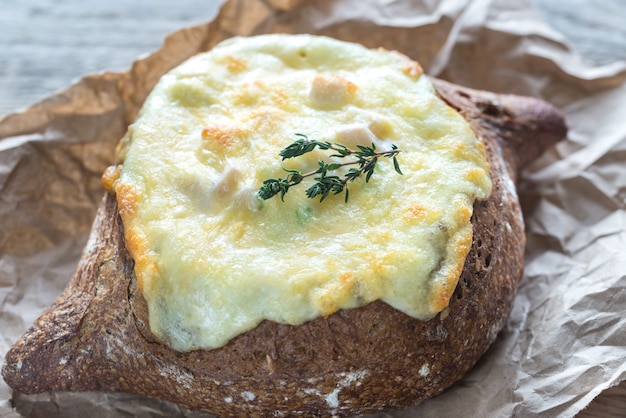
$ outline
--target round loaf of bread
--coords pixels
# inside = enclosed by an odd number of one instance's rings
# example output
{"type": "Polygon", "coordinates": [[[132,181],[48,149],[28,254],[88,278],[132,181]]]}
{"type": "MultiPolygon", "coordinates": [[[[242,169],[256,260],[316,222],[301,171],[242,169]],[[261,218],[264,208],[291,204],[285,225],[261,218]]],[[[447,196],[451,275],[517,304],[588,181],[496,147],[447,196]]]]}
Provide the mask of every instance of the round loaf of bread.
{"type": "MultiPolygon", "coordinates": [[[[491,169],[493,191],[487,200],[476,202],[472,219],[473,241],[456,288],[447,308],[431,320],[424,321],[413,318],[379,300],[357,309],[347,309],[294,326],[265,320],[257,327],[233,339],[225,347],[181,353],[157,345],[160,358],[215,383],[211,390],[193,390],[184,395],[185,404],[223,416],[276,415],[329,416],[348,416],[413,405],[439,393],[461,378],[477,361],[495,339],[508,317],[516,291],[523,274],[523,258],[525,241],[523,219],[515,188],[514,168],[504,158],[505,153],[489,125],[472,122],[473,127],[485,145],[491,169]]],[[[146,340],[157,343],[149,328],[148,309],[133,276],[130,299],[137,326],[146,340]]],[[[442,96],[451,93],[447,84],[438,83],[442,96]]],[[[469,99],[455,92],[460,99],[469,99]]],[[[480,102],[489,105],[490,100],[480,102]]]]}
{"type": "Polygon", "coordinates": [[[413,405],[440,393],[462,377],[486,351],[507,320],[519,282],[523,277],[524,226],[515,186],[520,170],[566,133],[560,112],[541,100],[471,90],[432,79],[437,95],[463,116],[483,146],[489,163],[492,188],[489,198],[474,202],[472,219],[473,235],[471,245],[447,307],[428,320],[417,319],[379,300],[358,307],[342,309],[295,325],[265,320],[214,349],[173,350],[151,331],[149,308],[135,273],[135,262],[129,252],[115,194],[106,193],[94,224],[92,236],[74,278],[57,301],[9,352],[2,375],[12,388],[26,394],[52,390],[129,392],[171,401],[189,409],[206,411],[221,416],[350,416],[413,405]]]}

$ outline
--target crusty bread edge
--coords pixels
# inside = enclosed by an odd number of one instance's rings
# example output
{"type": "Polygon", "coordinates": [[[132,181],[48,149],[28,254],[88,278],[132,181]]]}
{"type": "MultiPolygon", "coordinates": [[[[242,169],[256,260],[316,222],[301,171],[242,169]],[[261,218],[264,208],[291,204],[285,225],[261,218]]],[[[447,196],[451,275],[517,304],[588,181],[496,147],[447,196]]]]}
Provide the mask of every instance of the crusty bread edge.
{"type": "Polygon", "coordinates": [[[265,322],[255,330],[239,337],[221,351],[179,354],[145,338],[146,332],[132,278],[132,262],[125,248],[114,196],[107,194],[97,215],[91,236],[74,278],[57,300],[8,352],[2,374],[11,387],[20,392],[31,393],[54,390],[128,392],[170,400],[188,408],[209,411],[225,416],[264,415],[276,409],[308,415],[350,415],[388,408],[407,406],[436,395],[462,377],[488,348],[507,319],[522,274],[524,242],[523,221],[514,186],[515,177],[526,159],[519,153],[534,154],[564,136],[564,123],[555,110],[539,100],[479,92],[437,81],[435,85],[443,98],[463,113],[486,146],[494,175],[494,192],[488,200],[475,204],[473,245],[449,308],[429,322],[416,321],[378,301],[360,309],[345,311],[295,327],[265,322]],[[536,145],[537,138],[550,138],[536,145]]]}

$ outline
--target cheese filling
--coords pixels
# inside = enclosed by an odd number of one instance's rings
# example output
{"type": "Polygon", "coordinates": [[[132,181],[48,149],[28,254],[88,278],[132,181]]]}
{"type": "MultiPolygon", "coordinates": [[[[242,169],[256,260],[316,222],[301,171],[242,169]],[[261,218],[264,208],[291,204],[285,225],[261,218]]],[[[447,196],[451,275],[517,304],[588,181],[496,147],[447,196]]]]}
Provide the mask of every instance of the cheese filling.
{"type": "Polygon", "coordinates": [[[266,319],[292,325],[380,299],[412,317],[427,320],[446,307],[460,275],[472,238],[471,214],[474,200],[487,198],[492,187],[484,149],[464,119],[438,97],[419,66],[402,55],[326,38],[306,35],[267,35],[226,40],[209,52],[195,56],[164,76],[151,93],[119,152],[122,168],[104,178],[117,195],[127,246],[133,258],[139,287],[148,305],[151,330],[158,339],[177,351],[217,348],[266,319]],[[323,202],[307,198],[304,191],[314,180],[306,179],[281,198],[262,200],[256,194],[264,179],[286,176],[284,169],[315,170],[318,160],[329,161],[329,151],[318,150],[297,158],[281,161],[279,152],[297,139],[296,133],[321,141],[339,142],[349,147],[375,144],[378,150],[390,150],[393,143],[402,151],[397,157],[404,175],[397,175],[390,159],[381,158],[369,183],[360,178],[349,184],[349,201],[345,204],[343,195],[329,195],[323,202]]]}

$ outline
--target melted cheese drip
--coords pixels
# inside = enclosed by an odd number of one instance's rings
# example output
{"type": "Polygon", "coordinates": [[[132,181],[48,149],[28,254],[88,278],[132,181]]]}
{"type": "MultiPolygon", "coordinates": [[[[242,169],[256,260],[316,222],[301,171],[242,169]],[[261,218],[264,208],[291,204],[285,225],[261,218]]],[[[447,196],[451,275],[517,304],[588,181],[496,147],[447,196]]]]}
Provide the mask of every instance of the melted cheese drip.
{"type": "Polygon", "coordinates": [[[148,99],[120,152],[124,167],[108,180],[117,195],[128,247],[133,259],[140,288],[148,304],[151,330],[161,341],[178,351],[217,348],[266,319],[288,324],[297,324],[344,309],[357,307],[379,299],[414,317],[428,320],[447,306],[471,244],[471,215],[474,200],[486,198],[492,189],[483,148],[464,119],[439,99],[418,65],[399,54],[321,37],[302,35],[267,35],[226,40],[208,53],[195,56],[162,78],[148,99]],[[307,181],[289,191],[283,203],[278,197],[262,202],[255,194],[265,178],[285,176],[284,167],[307,171],[317,168],[317,159],[329,160],[326,150],[282,162],[277,153],[296,139],[296,132],[321,141],[340,142],[348,146],[375,144],[380,151],[396,145],[403,151],[398,157],[404,176],[397,175],[390,160],[382,159],[368,184],[361,178],[351,184],[348,204],[341,195],[327,197],[322,203],[306,198],[307,181]]]}

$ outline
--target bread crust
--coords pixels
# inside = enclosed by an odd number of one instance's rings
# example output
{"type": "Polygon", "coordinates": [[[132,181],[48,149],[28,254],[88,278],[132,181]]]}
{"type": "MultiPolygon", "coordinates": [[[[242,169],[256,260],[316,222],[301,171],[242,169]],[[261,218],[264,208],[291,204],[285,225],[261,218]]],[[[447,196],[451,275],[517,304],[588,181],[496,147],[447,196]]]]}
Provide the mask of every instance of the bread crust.
{"type": "Polygon", "coordinates": [[[523,272],[524,234],[523,220],[514,185],[520,170],[548,147],[565,136],[566,129],[561,113],[538,99],[499,95],[467,89],[434,79],[438,94],[467,119],[487,150],[494,190],[488,200],[476,202],[472,222],[474,230],[473,243],[449,306],[429,322],[414,319],[378,300],[361,308],[346,310],[293,327],[268,321],[230,341],[226,346],[213,350],[178,353],[155,341],[147,324],[147,307],[136,285],[132,260],[125,247],[115,196],[106,193],[94,223],[92,234],[74,277],[58,299],[8,352],[2,375],[14,390],[25,393],[90,390],[133,393],[172,401],[182,406],[226,416],[263,416],[283,414],[313,416],[354,415],[384,409],[413,405],[439,393],[461,378],[482,356],[505,323],[523,272]]]}

